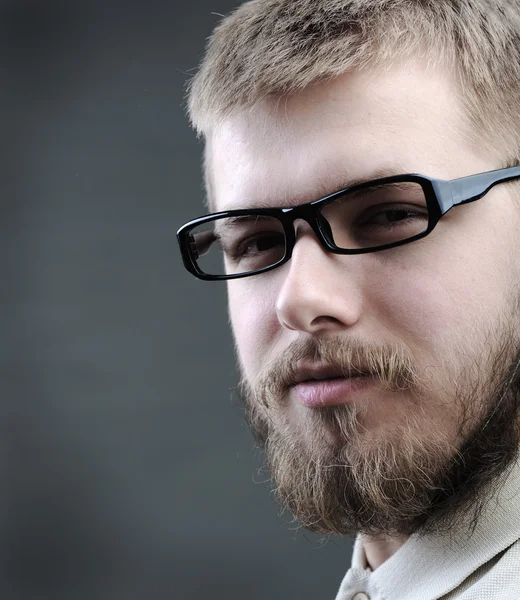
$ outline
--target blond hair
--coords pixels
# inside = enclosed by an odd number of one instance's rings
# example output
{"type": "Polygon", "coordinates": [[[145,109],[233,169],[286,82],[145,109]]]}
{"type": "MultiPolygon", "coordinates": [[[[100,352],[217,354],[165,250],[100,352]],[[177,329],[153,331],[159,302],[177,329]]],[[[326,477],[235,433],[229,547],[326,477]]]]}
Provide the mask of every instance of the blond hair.
{"type": "Polygon", "coordinates": [[[419,58],[429,64],[441,62],[457,72],[462,101],[475,132],[497,147],[504,162],[516,162],[520,156],[520,0],[250,0],[224,19],[210,37],[201,67],[189,84],[188,107],[191,122],[200,134],[206,135],[224,119],[235,111],[251,107],[268,96],[291,96],[311,84],[332,79],[351,70],[378,69],[408,59],[419,58]]]}

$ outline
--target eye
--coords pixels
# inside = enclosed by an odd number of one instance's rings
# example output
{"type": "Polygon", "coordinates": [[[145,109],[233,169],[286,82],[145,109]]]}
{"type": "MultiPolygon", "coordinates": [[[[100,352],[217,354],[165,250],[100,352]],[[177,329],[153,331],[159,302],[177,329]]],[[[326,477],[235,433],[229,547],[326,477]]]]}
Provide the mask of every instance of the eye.
{"type": "Polygon", "coordinates": [[[411,220],[428,220],[428,215],[422,211],[414,207],[386,206],[375,206],[370,209],[368,217],[365,215],[361,215],[361,225],[391,226],[408,224],[411,220]]]}
{"type": "Polygon", "coordinates": [[[227,251],[233,259],[239,259],[242,257],[256,255],[264,253],[268,253],[281,247],[285,248],[285,239],[283,233],[272,231],[270,232],[260,232],[242,239],[234,242],[231,248],[227,251]]]}

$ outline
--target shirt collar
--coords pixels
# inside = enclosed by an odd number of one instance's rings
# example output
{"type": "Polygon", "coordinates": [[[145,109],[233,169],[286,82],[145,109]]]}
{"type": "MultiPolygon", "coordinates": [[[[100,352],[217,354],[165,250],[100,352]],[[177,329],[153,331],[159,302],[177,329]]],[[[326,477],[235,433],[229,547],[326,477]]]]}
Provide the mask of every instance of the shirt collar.
{"type": "MultiPolygon", "coordinates": [[[[430,600],[441,597],[457,587],[479,567],[507,548],[520,538],[520,463],[517,462],[497,484],[492,496],[486,505],[474,529],[462,527],[457,528],[457,534],[435,534],[421,537],[413,534],[397,552],[370,575],[371,582],[382,592],[383,597],[389,600],[430,600]]],[[[361,569],[366,571],[368,567],[361,541],[358,537],[355,544],[352,562],[352,569],[361,569]]]]}

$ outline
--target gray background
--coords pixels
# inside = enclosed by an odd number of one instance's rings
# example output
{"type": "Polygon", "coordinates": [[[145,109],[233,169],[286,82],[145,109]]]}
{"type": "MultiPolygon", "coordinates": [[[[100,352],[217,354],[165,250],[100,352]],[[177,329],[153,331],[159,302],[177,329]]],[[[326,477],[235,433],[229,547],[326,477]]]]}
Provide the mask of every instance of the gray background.
{"type": "Polygon", "coordinates": [[[184,600],[221,599],[332,599],[350,561],[350,540],[318,538],[297,530],[287,517],[281,518],[266,484],[259,454],[244,423],[239,402],[231,391],[236,381],[231,337],[227,327],[224,285],[199,282],[182,269],[174,234],[179,224],[204,212],[199,162],[202,147],[190,130],[182,107],[185,81],[199,62],[206,38],[220,17],[238,3],[224,0],[182,2],[113,0],[46,2],[14,0],[0,4],[1,134],[2,194],[0,268],[1,301],[0,506],[0,596],[4,599],[116,599],[167,598],[184,600]]]}

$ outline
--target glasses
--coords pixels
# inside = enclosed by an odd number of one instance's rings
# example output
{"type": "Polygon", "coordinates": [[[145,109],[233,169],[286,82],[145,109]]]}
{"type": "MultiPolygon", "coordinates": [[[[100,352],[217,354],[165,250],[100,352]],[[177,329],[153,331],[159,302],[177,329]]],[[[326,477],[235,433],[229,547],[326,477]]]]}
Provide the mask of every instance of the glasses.
{"type": "Polygon", "coordinates": [[[335,254],[353,255],[386,250],[421,239],[431,233],[442,216],[453,207],[481,199],[494,185],[520,178],[520,165],[447,181],[414,174],[392,176],[366,182],[343,189],[312,202],[290,208],[265,208],[233,210],[215,213],[190,221],[179,229],[177,236],[184,265],[189,272],[202,280],[226,280],[246,277],[267,272],[284,264],[290,259],[296,240],[294,223],[297,218],[308,223],[324,248],[335,254]]]}

